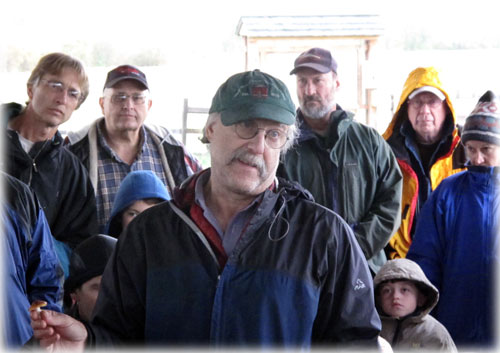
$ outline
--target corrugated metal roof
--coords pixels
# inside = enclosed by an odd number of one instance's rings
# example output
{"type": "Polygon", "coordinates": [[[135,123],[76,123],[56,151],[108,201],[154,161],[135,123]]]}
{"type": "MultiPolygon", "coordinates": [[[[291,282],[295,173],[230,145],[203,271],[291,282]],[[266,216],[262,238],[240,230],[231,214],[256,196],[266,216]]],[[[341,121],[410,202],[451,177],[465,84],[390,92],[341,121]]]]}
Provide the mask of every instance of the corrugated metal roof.
{"type": "Polygon", "coordinates": [[[282,37],[335,36],[379,36],[383,34],[384,29],[379,15],[375,14],[359,14],[357,15],[333,15],[311,16],[244,16],[240,18],[236,32],[239,36],[258,37],[282,37]]]}

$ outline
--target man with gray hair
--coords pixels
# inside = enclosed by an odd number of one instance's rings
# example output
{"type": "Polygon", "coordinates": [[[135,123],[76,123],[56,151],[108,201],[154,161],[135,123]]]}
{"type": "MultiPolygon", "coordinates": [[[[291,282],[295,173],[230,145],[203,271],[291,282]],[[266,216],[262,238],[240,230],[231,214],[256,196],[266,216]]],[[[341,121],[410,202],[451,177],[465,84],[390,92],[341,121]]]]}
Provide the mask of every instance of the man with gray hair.
{"type": "Polygon", "coordinates": [[[61,314],[46,311],[32,316],[35,335],[44,347],[53,348],[68,347],[82,349],[86,340],[91,344],[192,345],[224,346],[309,348],[315,345],[337,345],[376,344],[380,321],[374,305],[372,282],[367,264],[349,226],[336,214],[312,201],[307,192],[295,184],[275,177],[280,155],[293,141],[295,117],[295,108],[285,84],[271,76],[256,70],[233,75],[221,86],[213,99],[209,118],[204,129],[204,141],[210,143],[211,167],[192,176],[174,191],[173,198],[138,215],[130,224],[121,238],[104,274],[92,321],[87,329],[61,314]]]}

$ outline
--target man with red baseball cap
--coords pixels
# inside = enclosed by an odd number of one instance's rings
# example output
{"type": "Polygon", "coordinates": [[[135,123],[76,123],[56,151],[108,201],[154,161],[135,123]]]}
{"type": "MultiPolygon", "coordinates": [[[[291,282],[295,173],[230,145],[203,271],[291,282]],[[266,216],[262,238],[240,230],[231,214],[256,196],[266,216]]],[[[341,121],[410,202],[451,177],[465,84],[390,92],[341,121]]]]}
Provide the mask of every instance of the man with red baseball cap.
{"type": "Polygon", "coordinates": [[[175,186],[180,184],[185,178],[202,168],[199,163],[167,129],[144,125],[152,103],[146,76],[139,68],[131,65],[121,65],[109,72],[104,85],[103,94],[99,101],[104,116],[80,131],[68,133],[69,149],[79,157],[89,170],[90,178],[96,192],[97,212],[100,232],[105,232],[115,197],[121,182],[130,171],[139,170],[151,170],[162,180],[171,195],[175,186]]]}

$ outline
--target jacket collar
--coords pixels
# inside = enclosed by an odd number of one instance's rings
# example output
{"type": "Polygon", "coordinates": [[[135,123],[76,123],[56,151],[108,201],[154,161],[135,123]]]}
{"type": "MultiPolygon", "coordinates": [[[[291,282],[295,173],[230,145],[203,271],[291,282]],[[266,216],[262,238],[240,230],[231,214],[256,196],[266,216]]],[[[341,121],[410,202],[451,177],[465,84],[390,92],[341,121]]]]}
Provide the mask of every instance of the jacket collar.
{"type": "MultiPolygon", "coordinates": [[[[312,195],[298,183],[281,178],[276,178],[272,187],[265,191],[264,199],[271,197],[274,198],[278,195],[284,196],[285,201],[297,198],[301,198],[313,201],[312,195]]],[[[178,186],[174,189],[173,198],[174,202],[181,210],[186,211],[191,206],[195,199],[195,186],[198,179],[203,173],[210,173],[210,167],[192,175],[186,179],[178,186]]]]}
{"type": "MultiPolygon", "coordinates": [[[[328,135],[327,140],[333,145],[338,139],[346,130],[349,125],[353,120],[353,114],[345,111],[337,103],[336,110],[330,114],[330,118],[328,135]]],[[[312,130],[306,122],[303,114],[299,107],[297,110],[297,117],[299,124],[300,134],[299,139],[299,143],[307,140],[314,139],[318,140],[319,136],[312,130]]]]}
{"type": "MultiPolygon", "coordinates": [[[[18,133],[14,131],[9,132],[8,127],[8,122],[13,119],[20,114],[27,107],[20,104],[12,102],[0,106],[0,113],[3,119],[4,128],[11,137],[10,133],[17,135],[18,133]]],[[[34,145],[34,149],[37,150],[43,149],[44,150],[50,150],[53,148],[62,147],[63,139],[61,134],[58,129],[55,134],[52,138],[50,143],[47,143],[47,141],[36,142],[34,145]]]]}

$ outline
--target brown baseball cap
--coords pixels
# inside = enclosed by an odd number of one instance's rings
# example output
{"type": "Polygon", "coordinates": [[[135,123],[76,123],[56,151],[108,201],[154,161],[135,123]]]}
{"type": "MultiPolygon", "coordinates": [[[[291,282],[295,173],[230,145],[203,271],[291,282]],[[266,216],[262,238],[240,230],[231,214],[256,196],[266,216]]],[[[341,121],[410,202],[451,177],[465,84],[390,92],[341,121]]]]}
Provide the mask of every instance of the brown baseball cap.
{"type": "Polygon", "coordinates": [[[297,58],[294,63],[294,69],[290,73],[290,75],[295,74],[299,70],[303,68],[310,68],[321,73],[326,73],[332,71],[337,73],[337,63],[332,56],[330,51],[320,48],[313,48],[309,50],[300,54],[297,58]]]}

